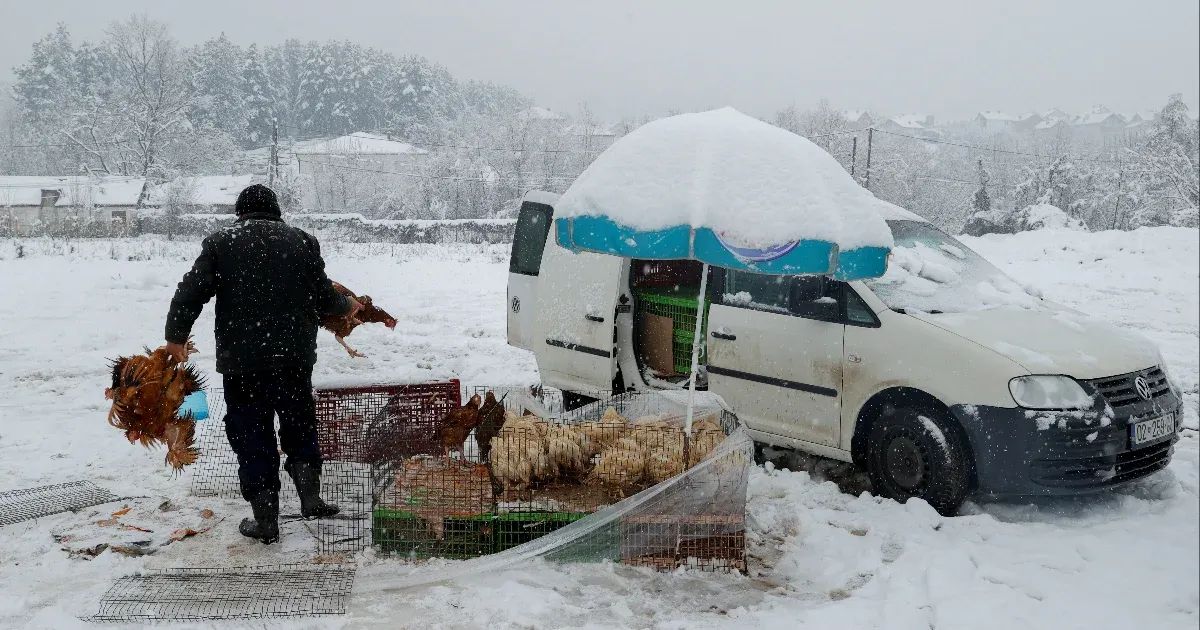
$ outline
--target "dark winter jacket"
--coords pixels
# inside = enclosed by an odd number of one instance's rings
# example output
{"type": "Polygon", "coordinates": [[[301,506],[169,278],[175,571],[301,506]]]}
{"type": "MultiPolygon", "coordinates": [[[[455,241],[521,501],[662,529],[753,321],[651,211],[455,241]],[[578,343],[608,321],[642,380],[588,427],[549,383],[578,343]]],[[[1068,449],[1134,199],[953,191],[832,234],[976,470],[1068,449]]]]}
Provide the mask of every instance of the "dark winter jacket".
{"type": "Polygon", "coordinates": [[[200,256],[179,284],[167,318],[165,340],[184,344],[205,304],[215,295],[216,370],[223,374],[238,374],[291,365],[311,366],[316,361],[316,336],[321,315],[345,315],[351,306],[347,298],[336,291],[326,274],[317,239],[283,222],[272,192],[259,185],[244,191],[238,200],[239,218],[235,224],[204,239],[200,256]]]}

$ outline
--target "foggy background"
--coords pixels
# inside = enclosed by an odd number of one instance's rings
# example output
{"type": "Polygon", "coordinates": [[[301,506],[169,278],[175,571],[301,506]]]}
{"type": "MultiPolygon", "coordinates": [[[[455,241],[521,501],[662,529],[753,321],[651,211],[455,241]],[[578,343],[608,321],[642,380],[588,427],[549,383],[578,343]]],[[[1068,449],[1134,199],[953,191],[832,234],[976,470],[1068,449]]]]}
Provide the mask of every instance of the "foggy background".
{"type": "Polygon", "coordinates": [[[662,1],[649,3],[624,0],[589,3],[547,1],[494,2],[483,0],[418,1],[212,0],[186,3],[127,0],[0,0],[0,23],[7,25],[0,41],[0,82],[12,83],[12,68],[26,61],[32,43],[65,21],[75,40],[99,41],[109,23],[142,12],[168,25],[183,46],[192,46],[224,32],[235,44],[280,44],[284,39],[345,40],[399,54],[419,54],[447,67],[457,77],[504,83],[557,111],[572,111],[585,102],[604,119],[731,105],[760,117],[792,102],[806,106],[825,96],[837,106],[893,114],[922,111],[944,119],[965,119],[986,108],[1017,112],[1055,107],[1074,113],[1100,103],[1117,112],[1159,107],[1165,95],[1178,92],[1195,112],[1200,91],[1200,3],[1193,0],[1109,1],[904,2],[662,1]]]}

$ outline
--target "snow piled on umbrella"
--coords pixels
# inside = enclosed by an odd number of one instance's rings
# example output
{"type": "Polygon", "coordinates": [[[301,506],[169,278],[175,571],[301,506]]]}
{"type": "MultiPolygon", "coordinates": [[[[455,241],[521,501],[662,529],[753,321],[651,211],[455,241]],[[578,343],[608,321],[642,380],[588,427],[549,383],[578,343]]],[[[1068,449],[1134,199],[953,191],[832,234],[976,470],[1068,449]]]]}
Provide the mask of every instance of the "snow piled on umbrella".
{"type": "Polygon", "coordinates": [[[804,239],[836,243],[842,251],[863,247],[892,247],[892,237],[879,212],[896,208],[858,185],[834,158],[811,141],[728,108],[699,113],[678,115],[650,122],[614,143],[578,177],[554,208],[559,217],[602,216],[639,231],[661,230],[681,225],[710,228],[729,243],[751,248],[765,248],[804,239]]]}

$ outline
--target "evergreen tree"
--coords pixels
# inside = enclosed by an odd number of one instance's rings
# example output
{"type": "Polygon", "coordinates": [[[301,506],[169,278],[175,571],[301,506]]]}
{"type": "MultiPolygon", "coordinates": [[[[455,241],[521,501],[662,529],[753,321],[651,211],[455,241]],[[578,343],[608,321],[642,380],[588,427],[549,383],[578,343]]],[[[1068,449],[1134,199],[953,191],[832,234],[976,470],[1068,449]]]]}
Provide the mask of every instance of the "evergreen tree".
{"type": "Polygon", "coordinates": [[[980,185],[974,194],[972,202],[972,208],[973,214],[990,214],[991,210],[991,200],[987,189],[990,179],[990,175],[984,166],[982,159],[977,159],[977,173],[980,185]]]}
{"type": "Polygon", "coordinates": [[[28,63],[15,68],[16,83],[13,89],[14,96],[33,125],[51,133],[54,126],[61,125],[68,114],[71,102],[78,87],[73,46],[66,26],[60,23],[53,32],[34,43],[28,63]]]}
{"type": "Polygon", "coordinates": [[[241,90],[244,97],[247,124],[244,145],[248,147],[262,146],[270,141],[275,113],[273,98],[274,93],[260,59],[256,45],[251,44],[247,50],[242,76],[241,90]]]}
{"type": "Polygon", "coordinates": [[[247,125],[247,112],[244,104],[243,83],[243,69],[245,54],[222,33],[219,37],[207,41],[193,52],[195,75],[191,78],[196,90],[197,99],[193,119],[202,125],[206,125],[236,137],[244,136],[247,125]]]}

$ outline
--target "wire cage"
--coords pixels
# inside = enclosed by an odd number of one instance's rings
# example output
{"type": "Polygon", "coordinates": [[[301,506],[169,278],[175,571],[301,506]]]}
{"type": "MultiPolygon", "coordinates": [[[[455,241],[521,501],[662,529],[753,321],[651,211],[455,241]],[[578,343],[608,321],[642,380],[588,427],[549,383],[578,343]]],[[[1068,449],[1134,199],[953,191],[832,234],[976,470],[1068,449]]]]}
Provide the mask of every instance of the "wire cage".
{"type": "MultiPolygon", "coordinates": [[[[678,401],[656,395],[628,394],[599,401],[570,413],[562,413],[560,392],[518,388],[495,390],[480,387],[468,393],[483,405],[477,429],[455,433],[455,411],[438,430],[439,444],[432,448],[424,437],[403,448],[404,437],[388,439],[388,455],[373,462],[374,503],[371,543],[379,552],[411,558],[445,557],[468,558],[504,552],[571,525],[652,488],[672,485],[686,471],[707,460],[739,426],[735,415],[715,407],[703,408],[694,423],[692,437],[686,440],[678,401]]],[[[690,477],[686,487],[706,497],[708,504],[683,506],[664,502],[659,510],[627,514],[600,537],[622,562],[669,569],[689,560],[697,567],[743,570],[745,488],[750,457],[743,453],[740,466],[725,465],[702,486],[690,477]]],[[[367,430],[368,439],[378,439],[383,432],[367,430]]]]}
{"type": "MultiPolygon", "coordinates": [[[[543,553],[567,559],[612,560],[666,570],[683,565],[719,570],[744,570],[744,500],[753,447],[734,414],[712,403],[699,404],[690,439],[684,433],[685,392],[628,393],[613,397],[606,392],[586,393],[595,402],[567,412],[563,392],[543,387],[462,388],[458,380],[441,383],[316,391],[321,450],[326,460],[322,476],[322,496],[342,507],[339,515],[318,519],[313,527],[318,555],[346,555],[372,546],[380,554],[410,558],[471,558],[521,551],[520,546],[564,531],[573,539],[543,553]],[[571,533],[583,527],[594,534],[580,537],[571,533]],[[638,508],[613,510],[633,500],[638,508]],[[594,516],[607,514],[598,527],[594,516]]],[[[237,464],[223,435],[210,426],[200,439],[201,453],[192,491],[237,495],[237,464]]],[[[284,498],[295,495],[284,475],[284,498]]]]}
{"type": "MultiPolygon", "coordinates": [[[[387,444],[366,435],[370,427],[380,434],[380,427],[389,426],[400,431],[381,431],[386,435],[405,434],[404,446],[428,449],[437,424],[448,411],[460,405],[461,385],[456,379],[447,382],[347,388],[322,388],[314,391],[319,445],[324,461],[321,478],[322,496],[340,507],[341,513],[333,517],[317,519],[313,528],[319,553],[325,554],[359,550],[369,542],[372,504],[372,461],[389,448],[387,444]]],[[[198,422],[196,444],[199,454],[191,484],[191,494],[198,496],[241,497],[237,458],[229,444],[223,425],[224,406],[221,389],[210,391],[210,420],[198,422]]],[[[298,518],[299,514],[289,514],[287,506],[296,502],[295,488],[280,465],[282,518],[298,518]]]]}

